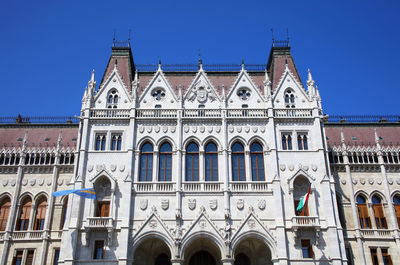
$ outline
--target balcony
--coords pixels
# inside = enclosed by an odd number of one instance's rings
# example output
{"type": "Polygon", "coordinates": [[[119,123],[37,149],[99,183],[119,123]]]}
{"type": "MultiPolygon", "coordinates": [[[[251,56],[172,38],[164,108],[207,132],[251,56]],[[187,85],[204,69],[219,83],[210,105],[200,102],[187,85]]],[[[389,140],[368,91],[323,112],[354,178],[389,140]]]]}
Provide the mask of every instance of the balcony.
{"type": "Polygon", "coordinates": [[[302,216],[295,216],[293,217],[292,218],[292,228],[295,232],[296,231],[300,229],[312,229],[319,230],[320,226],[318,217],[302,216]]]}
{"type": "Polygon", "coordinates": [[[218,192],[222,191],[222,182],[184,182],[183,185],[183,190],[186,192],[218,192]]]}
{"type": "Polygon", "coordinates": [[[268,118],[268,110],[266,109],[228,109],[227,112],[227,118],[268,118]]]}
{"type": "Polygon", "coordinates": [[[135,184],[135,191],[138,192],[175,192],[175,183],[169,182],[140,182],[135,184]]]}
{"type": "Polygon", "coordinates": [[[232,192],[264,192],[268,190],[268,184],[264,182],[257,182],[253,181],[247,182],[241,181],[237,181],[235,182],[231,182],[230,184],[230,188],[232,192]]]}
{"type": "Polygon", "coordinates": [[[95,109],[90,111],[90,118],[95,119],[126,119],[130,117],[130,109],[95,109]]]}
{"type": "Polygon", "coordinates": [[[85,228],[94,229],[108,229],[113,228],[113,219],[110,217],[87,217],[87,223],[85,226],[85,228]]]}
{"type": "Polygon", "coordinates": [[[299,118],[311,118],[313,117],[312,113],[312,109],[275,109],[274,112],[274,118],[284,118],[288,119],[299,118]]]}
{"type": "Polygon", "coordinates": [[[183,118],[221,118],[221,110],[219,109],[187,109],[183,110],[183,118]]]}
{"type": "Polygon", "coordinates": [[[173,118],[173,119],[177,118],[177,110],[175,109],[137,109],[136,112],[136,118],[141,119],[145,118],[146,119],[152,119],[169,118],[173,118]]]}
{"type": "Polygon", "coordinates": [[[367,239],[393,239],[393,234],[392,230],[386,229],[361,229],[360,231],[362,236],[367,239]]]}
{"type": "Polygon", "coordinates": [[[40,230],[41,231],[15,231],[11,233],[11,239],[15,241],[24,240],[42,240],[43,238],[44,231],[40,230]]]}

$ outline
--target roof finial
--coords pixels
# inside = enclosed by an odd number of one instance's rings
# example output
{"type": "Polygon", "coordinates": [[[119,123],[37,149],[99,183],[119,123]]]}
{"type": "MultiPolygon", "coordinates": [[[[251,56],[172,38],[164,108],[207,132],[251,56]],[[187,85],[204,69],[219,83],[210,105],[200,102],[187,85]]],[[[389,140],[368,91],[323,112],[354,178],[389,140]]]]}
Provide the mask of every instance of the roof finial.
{"type": "Polygon", "coordinates": [[[378,146],[379,142],[380,138],[379,138],[376,128],[374,130],[375,142],[378,146]]]}
{"type": "Polygon", "coordinates": [[[158,70],[161,70],[161,59],[159,59],[158,66],[158,70]]]}
{"type": "Polygon", "coordinates": [[[95,80],[95,71],[93,68],[91,77],[90,82],[92,82],[92,84],[95,80]]]}
{"type": "Polygon", "coordinates": [[[342,145],[345,144],[345,139],[343,129],[341,129],[340,134],[341,141],[342,145]]]}
{"type": "Polygon", "coordinates": [[[131,38],[131,29],[129,29],[128,38],[128,42],[130,42],[131,38]]]}
{"type": "Polygon", "coordinates": [[[244,59],[242,57],[242,60],[241,65],[243,71],[244,69],[244,59]]]}
{"type": "Polygon", "coordinates": [[[200,48],[198,50],[198,54],[199,68],[203,69],[202,68],[202,62],[200,48]]]}
{"type": "Polygon", "coordinates": [[[289,47],[289,45],[290,41],[288,28],[286,28],[287,39],[287,43],[289,47]]]}
{"type": "Polygon", "coordinates": [[[274,48],[274,33],[273,28],[269,29],[271,30],[272,40],[272,45],[274,48]]]}

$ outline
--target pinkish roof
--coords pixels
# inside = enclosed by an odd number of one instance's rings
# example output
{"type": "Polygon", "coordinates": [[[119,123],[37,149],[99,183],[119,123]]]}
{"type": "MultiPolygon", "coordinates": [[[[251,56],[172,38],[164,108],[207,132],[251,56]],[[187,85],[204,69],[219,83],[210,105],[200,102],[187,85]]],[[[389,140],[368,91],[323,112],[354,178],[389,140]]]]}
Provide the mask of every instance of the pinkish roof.
{"type": "Polygon", "coordinates": [[[19,128],[0,128],[0,148],[7,147],[22,147],[24,138],[26,132],[28,137],[27,142],[27,147],[53,147],[57,146],[57,141],[61,130],[62,132],[62,147],[75,147],[77,143],[78,128],[70,128],[38,127],[21,127],[19,128]]]}

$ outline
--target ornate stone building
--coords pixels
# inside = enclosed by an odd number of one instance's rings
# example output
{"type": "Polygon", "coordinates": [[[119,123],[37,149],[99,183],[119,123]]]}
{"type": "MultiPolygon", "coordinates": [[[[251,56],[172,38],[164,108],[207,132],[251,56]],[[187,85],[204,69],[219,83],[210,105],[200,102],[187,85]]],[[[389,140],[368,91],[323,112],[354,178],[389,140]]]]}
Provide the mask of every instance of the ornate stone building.
{"type": "Polygon", "coordinates": [[[80,115],[76,120],[60,121],[36,120],[19,117],[14,122],[4,118],[0,127],[0,244],[1,264],[77,264],[193,265],[202,264],[228,265],[309,264],[400,264],[400,241],[398,225],[400,220],[400,162],[399,153],[400,123],[391,116],[378,120],[353,121],[324,116],[319,92],[309,70],[306,85],[302,83],[287,42],[274,42],[266,65],[245,65],[237,66],[203,65],[200,59],[199,65],[135,65],[130,45],[115,42],[104,74],[98,87],[93,72],[83,97],[80,115]],[[92,188],[96,189],[97,201],[73,195],[66,197],[51,197],[55,190],[92,188]],[[296,211],[299,200],[311,190],[307,206],[301,212],[296,211]]]}

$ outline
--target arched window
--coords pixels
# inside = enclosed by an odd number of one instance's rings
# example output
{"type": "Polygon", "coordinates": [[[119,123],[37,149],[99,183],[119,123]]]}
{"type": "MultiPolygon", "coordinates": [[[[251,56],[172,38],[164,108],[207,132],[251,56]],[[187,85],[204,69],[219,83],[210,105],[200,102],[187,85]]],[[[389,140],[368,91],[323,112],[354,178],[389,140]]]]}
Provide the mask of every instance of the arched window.
{"type": "Polygon", "coordinates": [[[140,153],[140,167],[139,172],[140,170],[139,177],[139,181],[152,181],[153,163],[153,146],[149,143],[145,143],[142,147],[140,153]]]}
{"type": "Polygon", "coordinates": [[[112,137],[111,150],[121,150],[122,136],[121,134],[113,134],[112,137]]]}
{"type": "Polygon", "coordinates": [[[371,224],[368,212],[366,200],[362,195],[360,195],[356,197],[357,204],[359,218],[360,226],[362,229],[369,229],[371,228],[371,224]]]}
{"type": "Polygon", "coordinates": [[[5,231],[6,229],[7,222],[9,214],[11,203],[10,199],[11,198],[7,197],[2,201],[0,208],[0,231],[5,231]]]}
{"type": "Polygon", "coordinates": [[[170,144],[166,142],[167,143],[162,144],[160,148],[159,157],[159,181],[171,181],[172,169],[172,148],[170,144]]]}
{"type": "Polygon", "coordinates": [[[106,135],[104,134],[97,134],[96,137],[95,150],[103,150],[101,151],[105,150],[106,142],[106,135]]]}
{"type": "Polygon", "coordinates": [[[232,147],[232,180],[235,181],[244,181],[246,180],[245,171],[244,150],[244,148],[242,144],[238,142],[236,142],[232,147]]]}
{"type": "Polygon", "coordinates": [[[258,143],[256,142],[251,145],[250,150],[251,160],[252,180],[255,181],[263,181],[265,180],[264,173],[264,167],[263,150],[262,146],[258,143]]]}
{"type": "Polygon", "coordinates": [[[311,185],[307,178],[303,176],[297,176],[293,183],[293,191],[294,189],[293,195],[294,203],[295,215],[298,216],[309,216],[309,209],[308,204],[309,206],[310,197],[308,200],[301,209],[297,210],[302,199],[307,195],[311,185]]]}
{"type": "Polygon", "coordinates": [[[307,135],[303,133],[302,134],[298,134],[297,141],[298,139],[298,149],[301,150],[308,150],[308,142],[307,135]]]}
{"type": "Polygon", "coordinates": [[[400,197],[399,195],[395,195],[393,198],[393,205],[396,213],[397,223],[400,228],[400,197]]]}
{"type": "Polygon", "coordinates": [[[20,213],[17,220],[16,229],[18,231],[24,231],[28,229],[30,215],[32,203],[30,197],[27,197],[23,200],[22,205],[20,211],[20,213]]]}
{"type": "Polygon", "coordinates": [[[33,230],[43,230],[45,221],[47,205],[47,199],[43,196],[38,200],[36,208],[36,212],[33,230]]]}
{"type": "Polygon", "coordinates": [[[282,149],[285,150],[292,150],[292,139],[291,134],[287,133],[283,134],[282,135],[282,149]]]}
{"type": "Polygon", "coordinates": [[[102,177],[96,181],[94,186],[96,191],[96,208],[95,217],[110,217],[111,186],[110,180],[106,177],[102,176],[104,177],[102,177]]]}
{"type": "Polygon", "coordinates": [[[198,181],[199,179],[199,150],[198,145],[192,142],[187,146],[186,151],[186,181],[198,181]]]}
{"type": "Polygon", "coordinates": [[[287,89],[289,90],[286,90],[285,94],[284,98],[285,96],[285,107],[288,108],[294,108],[295,106],[295,97],[294,93],[291,89],[287,89]]]}
{"type": "Polygon", "coordinates": [[[208,181],[218,181],[218,153],[217,146],[212,142],[210,142],[206,145],[205,150],[205,180],[208,181]]]}
{"type": "Polygon", "coordinates": [[[67,196],[64,200],[62,208],[61,218],[60,225],[60,230],[62,230],[65,224],[66,219],[67,215],[68,203],[68,198],[67,196]]]}
{"type": "Polygon", "coordinates": [[[374,214],[376,225],[377,229],[387,229],[387,225],[383,210],[382,201],[380,197],[376,195],[375,194],[372,198],[372,206],[374,214]]]}
{"type": "Polygon", "coordinates": [[[117,108],[118,102],[118,94],[116,90],[114,88],[109,94],[107,100],[107,108],[117,108]]]}

